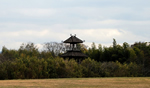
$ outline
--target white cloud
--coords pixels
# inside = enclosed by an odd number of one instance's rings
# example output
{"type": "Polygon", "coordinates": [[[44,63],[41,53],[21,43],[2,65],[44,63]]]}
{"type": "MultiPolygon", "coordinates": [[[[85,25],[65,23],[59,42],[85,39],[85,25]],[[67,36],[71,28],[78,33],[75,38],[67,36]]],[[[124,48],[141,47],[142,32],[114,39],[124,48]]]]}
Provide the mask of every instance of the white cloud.
{"type": "Polygon", "coordinates": [[[85,40],[85,45],[86,43],[89,47],[91,43],[94,42],[97,44],[102,44],[103,46],[107,46],[111,44],[112,43],[112,39],[115,38],[119,44],[124,42],[133,43],[136,41],[141,41],[139,40],[146,41],[147,41],[148,38],[136,35],[128,31],[121,29],[83,29],[72,29],[70,30],[68,29],[60,31],[49,29],[45,29],[41,30],[24,30],[8,32],[1,32],[0,35],[0,39],[2,40],[0,46],[4,46],[5,43],[7,48],[13,48],[17,49],[20,45],[19,44],[23,43],[32,42],[38,44],[41,48],[40,44],[42,44],[46,42],[50,42],[54,41],[57,42],[61,42],[61,41],[66,39],[71,36],[69,35],[72,34],[76,34],[80,39],[85,40]]]}

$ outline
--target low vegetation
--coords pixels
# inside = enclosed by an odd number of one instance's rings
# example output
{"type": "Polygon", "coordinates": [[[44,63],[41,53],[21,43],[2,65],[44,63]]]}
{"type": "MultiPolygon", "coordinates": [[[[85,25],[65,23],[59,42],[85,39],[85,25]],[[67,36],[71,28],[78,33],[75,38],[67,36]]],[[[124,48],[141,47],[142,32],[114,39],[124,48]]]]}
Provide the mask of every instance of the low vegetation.
{"type": "Polygon", "coordinates": [[[145,78],[147,77],[139,78],[129,77],[127,78],[77,78],[61,79],[40,79],[36,80],[38,79],[30,80],[6,80],[0,81],[0,88],[150,88],[150,78],[145,78]]]}

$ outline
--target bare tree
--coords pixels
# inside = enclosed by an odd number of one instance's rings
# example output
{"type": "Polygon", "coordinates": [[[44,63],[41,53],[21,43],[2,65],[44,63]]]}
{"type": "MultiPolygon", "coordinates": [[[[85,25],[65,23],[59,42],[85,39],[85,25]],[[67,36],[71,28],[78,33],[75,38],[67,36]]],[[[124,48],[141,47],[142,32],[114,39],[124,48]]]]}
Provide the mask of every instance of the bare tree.
{"type": "Polygon", "coordinates": [[[57,56],[61,53],[64,53],[66,51],[67,47],[67,45],[63,43],[52,42],[49,42],[45,43],[43,47],[44,47],[44,49],[48,52],[50,52],[56,56],[57,56]]]}

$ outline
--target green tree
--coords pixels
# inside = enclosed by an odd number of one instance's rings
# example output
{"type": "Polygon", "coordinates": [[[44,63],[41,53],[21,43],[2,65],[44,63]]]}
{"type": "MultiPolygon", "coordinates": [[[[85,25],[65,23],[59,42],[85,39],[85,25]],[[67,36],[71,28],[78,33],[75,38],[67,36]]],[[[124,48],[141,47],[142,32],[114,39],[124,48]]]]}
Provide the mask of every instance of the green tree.
{"type": "Polygon", "coordinates": [[[83,74],[83,77],[99,77],[101,72],[100,66],[99,65],[101,64],[93,59],[88,58],[88,59],[83,60],[81,63],[81,64],[83,71],[82,70],[83,74]]]}
{"type": "Polygon", "coordinates": [[[27,56],[32,56],[30,57],[34,56],[37,56],[38,58],[39,54],[38,47],[33,43],[26,43],[28,44],[23,43],[20,47],[18,51],[19,51],[19,55],[24,54],[27,56]]]}

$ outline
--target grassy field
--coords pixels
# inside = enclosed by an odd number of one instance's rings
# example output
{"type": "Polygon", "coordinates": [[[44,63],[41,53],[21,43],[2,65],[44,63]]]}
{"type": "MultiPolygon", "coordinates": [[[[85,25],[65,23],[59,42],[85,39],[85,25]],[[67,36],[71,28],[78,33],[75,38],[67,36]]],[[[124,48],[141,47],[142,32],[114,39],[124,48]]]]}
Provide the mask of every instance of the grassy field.
{"type": "Polygon", "coordinates": [[[150,77],[142,77],[144,78],[136,77],[135,78],[133,77],[129,78],[125,77],[126,78],[119,77],[121,78],[74,78],[58,79],[41,79],[25,80],[0,80],[0,88],[150,88],[150,77]]]}

